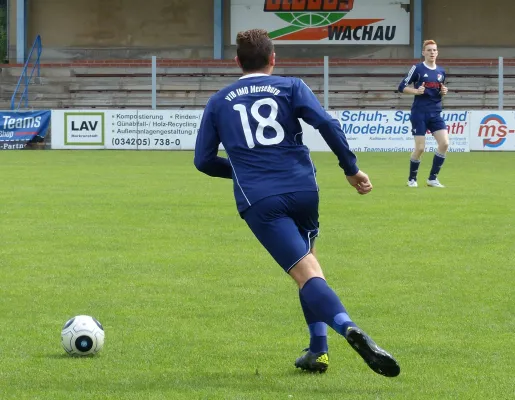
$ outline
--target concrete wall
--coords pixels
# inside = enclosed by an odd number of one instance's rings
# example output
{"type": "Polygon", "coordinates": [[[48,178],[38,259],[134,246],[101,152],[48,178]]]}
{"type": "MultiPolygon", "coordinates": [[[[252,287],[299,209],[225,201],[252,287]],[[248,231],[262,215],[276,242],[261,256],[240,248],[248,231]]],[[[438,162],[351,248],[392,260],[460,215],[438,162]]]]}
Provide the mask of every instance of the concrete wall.
{"type": "Polygon", "coordinates": [[[515,1],[511,0],[425,0],[424,7],[424,33],[426,38],[432,38],[444,46],[507,47],[515,47],[515,36],[512,32],[511,26],[515,12],[515,1]]]}
{"type": "MultiPolygon", "coordinates": [[[[63,59],[89,57],[96,58],[129,58],[133,55],[145,56],[156,51],[164,57],[211,58],[213,53],[213,17],[214,9],[213,0],[34,0],[28,0],[28,45],[30,46],[38,33],[42,36],[45,58],[63,59]]],[[[11,0],[11,21],[16,21],[16,0],[11,0]]],[[[16,27],[14,23],[10,30],[12,44],[15,44],[16,27]]]]}
{"type": "MultiPolygon", "coordinates": [[[[44,47],[43,57],[48,60],[126,58],[148,58],[152,55],[170,58],[213,58],[213,0],[28,0],[28,47],[37,34],[41,34],[44,47]]],[[[515,10],[515,0],[424,0],[424,38],[433,38],[440,44],[440,58],[466,58],[515,57],[515,35],[510,34],[510,19],[515,10]]],[[[350,58],[413,58],[413,46],[319,46],[283,46],[276,47],[279,58],[287,58],[332,56],[350,58]]],[[[230,44],[230,0],[225,0],[224,23],[225,59],[235,56],[235,49],[230,44]]],[[[15,59],[16,29],[16,0],[10,0],[10,57],[15,59]]]]}

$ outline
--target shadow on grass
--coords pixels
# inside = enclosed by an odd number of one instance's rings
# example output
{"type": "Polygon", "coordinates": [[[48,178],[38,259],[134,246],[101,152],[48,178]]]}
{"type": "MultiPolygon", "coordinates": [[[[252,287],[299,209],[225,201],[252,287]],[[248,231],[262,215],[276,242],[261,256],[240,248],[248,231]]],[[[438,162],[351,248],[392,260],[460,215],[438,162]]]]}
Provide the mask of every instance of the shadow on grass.
{"type": "Polygon", "coordinates": [[[87,359],[93,359],[100,358],[98,354],[96,355],[75,356],[69,355],[66,353],[48,353],[46,354],[41,354],[36,356],[37,358],[50,359],[70,359],[74,360],[87,359]]]}

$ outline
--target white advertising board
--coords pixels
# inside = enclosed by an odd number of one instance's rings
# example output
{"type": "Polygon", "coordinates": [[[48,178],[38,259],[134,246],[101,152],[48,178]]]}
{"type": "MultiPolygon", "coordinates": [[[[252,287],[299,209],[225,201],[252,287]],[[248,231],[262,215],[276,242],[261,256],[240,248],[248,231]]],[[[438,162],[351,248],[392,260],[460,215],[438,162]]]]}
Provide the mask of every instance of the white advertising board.
{"type": "MultiPolygon", "coordinates": [[[[328,113],[340,122],[343,131],[352,150],[358,152],[411,152],[413,148],[413,137],[411,131],[410,112],[402,110],[380,110],[374,111],[350,110],[331,111],[328,113]]],[[[469,141],[470,111],[443,111],[442,116],[446,122],[449,133],[449,152],[466,152],[470,150],[469,141]]],[[[331,151],[318,132],[308,125],[303,124],[305,142],[312,151],[331,151]]],[[[436,141],[429,132],[426,136],[426,151],[433,152],[437,149],[436,141]]]]}
{"type": "Polygon", "coordinates": [[[75,110],[52,110],[52,138],[51,145],[53,149],[112,149],[155,150],[194,150],[196,136],[203,111],[199,110],[75,110]]]}
{"type": "Polygon", "coordinates": [[[470,146],[472,151],[515,151],[515,112],[509,111],[471,111],[470,146]]]}
{"type": "MultiPolygon", "coordinates": [[[[51,117],[52,138],[51,143],[52,149],[109,149],[142,150],[194,150],[203,110],[52,110],[51,117]]],[[[352,150],[358,152],[411,152],[413,148],[413,138],[411,133],[410,112],[406,110],[339,110],[328,112],[332,117],[338,120],[352,150]]],[[[450,143],[449,152],[488,151],[515,151],[515,111],[478,111],[442,111],[442,116],[447,125],[450,143]]],[[[301,121],[304,143],[313,151],[331,151],[317,130],[301,121]]],[[[437,147],[435,139],[428,133],[426,137],[426,151],[433,152],[437,147]]]]}

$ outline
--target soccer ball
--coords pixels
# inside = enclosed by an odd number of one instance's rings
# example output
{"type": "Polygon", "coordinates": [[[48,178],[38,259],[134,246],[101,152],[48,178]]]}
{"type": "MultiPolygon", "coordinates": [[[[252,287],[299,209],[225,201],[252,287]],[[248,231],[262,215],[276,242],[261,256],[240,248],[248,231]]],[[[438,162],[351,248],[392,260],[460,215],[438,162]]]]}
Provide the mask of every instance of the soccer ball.
{"type": "Polygon", "coordinates": [[[83,315],[79,315],[72,318],[65,323],[61,332],[61,342],[64,349],[69,355],[83,356],[96,354],[103,348],[104,342],[104,329],[100,322],[91,316],[83,315]]]}

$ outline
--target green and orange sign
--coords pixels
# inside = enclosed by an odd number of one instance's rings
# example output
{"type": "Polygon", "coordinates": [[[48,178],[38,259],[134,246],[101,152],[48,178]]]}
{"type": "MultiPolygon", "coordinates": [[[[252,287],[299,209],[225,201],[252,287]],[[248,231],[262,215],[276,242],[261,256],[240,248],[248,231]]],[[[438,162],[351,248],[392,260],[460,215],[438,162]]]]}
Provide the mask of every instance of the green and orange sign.
{"type": "Polygon", "coordinates": [[[244,0],[233,0],[231,4],[233,36],[238,31],[254,28],[268,29],[271,39],[286,44],[320,43],[329,44],[378,44],[409,44],[409,32],[410,18],[406,7],[402,7],[402,1],[394,2],[385,2],[383,0],[244,0]]]}

